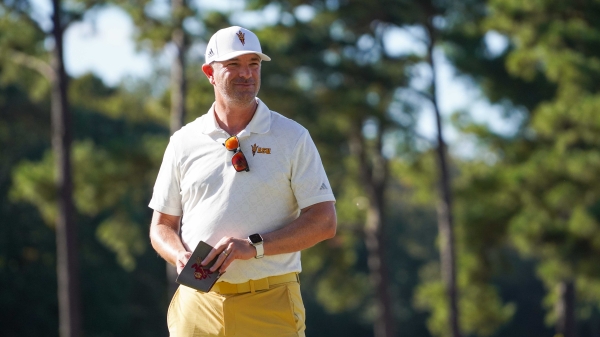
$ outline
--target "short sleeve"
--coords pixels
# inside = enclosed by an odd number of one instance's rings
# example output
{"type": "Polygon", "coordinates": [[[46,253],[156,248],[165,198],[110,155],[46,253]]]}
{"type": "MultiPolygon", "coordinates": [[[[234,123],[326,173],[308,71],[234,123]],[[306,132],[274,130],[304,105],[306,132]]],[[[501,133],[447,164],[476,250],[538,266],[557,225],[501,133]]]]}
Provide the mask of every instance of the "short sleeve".
{"type": "Polygon", "coordinates": [[[180,188],[180,171],[175,149],[173,138],[172,137],[165,151],[163,159],[154,187],[152,198],[149,204],[149,207],[159,212],[175,216],[179,216],[183,215],[180,188]]]}
{"type": "Polygon", "coordinates": [[[336,201],[321,161],[318,151],[307,130],[304,130],[295,147],[292,157],[292,166],[291,185],[300,209],[322,202],[329,201],[336,201]]]}

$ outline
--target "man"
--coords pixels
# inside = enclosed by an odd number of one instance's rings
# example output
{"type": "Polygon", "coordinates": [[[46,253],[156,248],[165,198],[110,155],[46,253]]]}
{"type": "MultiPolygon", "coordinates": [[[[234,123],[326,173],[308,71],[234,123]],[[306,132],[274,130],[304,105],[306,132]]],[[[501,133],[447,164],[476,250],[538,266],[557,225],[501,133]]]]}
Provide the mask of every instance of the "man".
{"type": "Polygon", "coordinates": [[[261,62],[271,60],[262,51],[258,37],[249,30],[235,26],[220,30],[212,36],[207,46],[203,71],[214,88],[215,102],[209,111],[174,134],[165,152],[149,206],[154,210],[150,231],[152,245],[163,258],[176,266],[179,274],[199,241],[205,241],[214,248],[201,264],[217,259],[211,270],[225,272],[208,294],[181,285],[170,303],[167,320],[171,337],[204,336],[305,336],[305,316],[297,274],[301,271],[300,251],[335,235],[336,227],[335,201],[316,148],[307,131],[297,123],[271,110],[256,96],[260,87],[261,62]]]}

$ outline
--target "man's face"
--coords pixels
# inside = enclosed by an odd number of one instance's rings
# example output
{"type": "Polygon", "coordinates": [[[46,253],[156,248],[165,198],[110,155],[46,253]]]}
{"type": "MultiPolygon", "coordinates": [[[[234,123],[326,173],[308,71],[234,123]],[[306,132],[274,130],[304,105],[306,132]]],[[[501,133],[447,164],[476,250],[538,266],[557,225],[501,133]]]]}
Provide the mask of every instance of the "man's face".
{"type": "Polygon", "coordinates": [[[226,101],[230,103],[244,105],[253,102],[260,88],[260,77],[261,61],[260,57],[255,54],[245,54],[229,60],[212,63],[214,71],[214,78],[216,94],[221,96],[226,101]]]}

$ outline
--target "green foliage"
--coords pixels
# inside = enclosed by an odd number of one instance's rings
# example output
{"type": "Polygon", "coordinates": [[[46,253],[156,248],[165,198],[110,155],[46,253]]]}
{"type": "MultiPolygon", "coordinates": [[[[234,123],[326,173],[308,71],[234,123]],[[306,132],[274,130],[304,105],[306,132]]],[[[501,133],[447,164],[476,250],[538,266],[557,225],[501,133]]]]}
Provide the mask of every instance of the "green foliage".
{"type": "MultiPolygon", "coordinates": [[[[73,147],[73,166],[78,168],[74,173],[74,199],[77,210],[82,214],[94,217],[102,213],[117,213],[103,221],[96,234],[101,242],[116,253],[121,265],[128,270],[132,270],[135,266],[134,256],[142,254],[146,250],[147,242],[144,226],[133,224],[126,207],[132,203],[143,203],[147,197],[141,192],[148,190],[142,186],[148,184],[150,175],[141,176],[135,173],[141,168],[135,166],[144,165],[138,161],[145,159],[135,157],[134,153],[127,153],[128,158],[116,151],[109,152],[95,146],[90,140],[75,143],[73,147]]],[[[14,201],[24,201],[36,205],[47,224],[53,227],[57,212],[56,205],[56,193],[54,185],[54,158],[48,151],[41,162],[22,162],[14,169],[13,178],[14,183],[11,195],[14,201]]]]}
{"type": "MultiPolygon", "coordinates": [[[[503,325],[512,318],[515,312],[515,305],[510,303],[503,305],[496,289],[492,286],[475,284],[468,284],[460,287],[460,299],[459,303],[461,314],[461,327],[465,335],[492,336],[503,325]]],[[[433,282],[422,284],[418,289],[415,298],[415,303],[416,307],[424,310],[432,311],[432,314],[428,320],[428,326],[430,331],[437,336],[450,336],[450,332],[448,328],[448,314],[447,309],[449,307],[445,300],[445,288],[441,281],[433,281],[433,282]]]]}
{"type": "Polygon", "coordinates": [[[40,163],[30,162],[23,162],[15,167],[13,175],[14,189],[12,189],[10,196],[13,201],[26,201],[36,206],[46,223],[53,227],[57,216],[56,202],[57,200],[57,193],[54,181],[55,181],[53,156],[48,152],[40,163]]]}
{"type": "Polygon", "coordinates": [[[9,8],[3,4],[0,4],[0,51],[0,83],[5,85],[11,83],[18,83],[24,87],[26,92],[33,100],[38,102],[46,99],[49,92],[49,84],[47,80],[39,75],[37,71],[27,68],[17,66],[15,52],[33,56],[45,62],[48,62],[49,56],[43,44],[45,33],[37,25],[26,13],[14,12],[11,11],[9,16],[9,8]]]}
{"type": "Polygon", "coordinates": [[[599,70],[597,52],[599,46],[598,5],[592,2],[580,3],[548,1],[522,2],[496,0],[489,2],[489,13],[481,21],[481,32],[472,34],[472,47],[464,44],[461,49],[475,48],[483,33],[492,29],[508,38],[509,46],[501,55],[493,58],[482,55],[471,59],[471,66],[464,62],[458,52],[454,52],[456,64],[484,85],[486,95],[493,100],[507,99],[526,108],[527,116],[519,127],[519,131],[509,138],[495,137],[494,141],[485,143],[498,160],[484,174],[490,177],[502,177],[495,198],[500,201],[494,209],[502,215],[494,228],[498,229],[496,243],[506,241],[525,256],[539,259],[538,274],[549,292],[544,304],[550,310],[546,321],[553,324],[557,318],[552,309],[558,301],[557,284],[569,280],[575,282],[579,309],[589,312],[593,297],[595,279],[599,274],[594,258],[598,253],[599,218],[593,210],[599,199],[598,178],[594,173],[598,164],[598,138],[597,95],[599,70]],[[517,91],[504,89],[511,87],[512,82],[529,94],[529,99],[517,91]],[[494,72],[485,69],[482,65],[493,65],[494,72]]]}
{"type": "MultiPolygon", "coordinates": [[[[76,140],[73,147],[74,190],[81,243],[82,280],[85,303],[86,330],[92,334],[113,333],[123,335],[140,334],[146,336],[162,336],[164,313],[159,305],[163,305],[164,265],[149,248],[147,234],[150,213],[145,206],[167,142],[167,130],[159,125],[149,123],[142,118],[143,107],[115,115],[109,107],[144,100],[125,90],[105,87],[96,79],[88,76],[76,81],[71,96],[82,105],[75,105],[76,140]],[[133,327],[135,322],[141,323],[149,329],[133,327]],[[99,104],[103,99],[112,103],[104,105],[99,104]]],[[[56,331],[56,317],[40,311],[55,312],[56,299],[54,234],[52,229],[55,219],[54,167],[48,139],[47,126],[48,111],[43,119],[37,116],[37,106],[25,108],[26,97],[11,87],[0,90],[1,125],[12,125],[2,132],[1,143],[0,196],[8,206],[0,212],[18,212],[0,226],[4,237],[13,244],[0,244],[4,249],[0,251],[0,276],[4,289],[13,289],[16,295],[0,294],[2,310],[9,307],[19,315],[23,310],[21,300],[30,298],[28,294],[36,294],[40,300],[25,301],[31,313],[30,303],[37,303],[35,310],[43,323],[38,326],[47,331],[56,331]],[[14,273],[46,284],[43,296],[14,284],[31,284],[14,273]],[[50,239],[50,243],[40,244],[40,238],[50,239]],[[33,268],[37,268],[38,276],[33,275],[33,268]],[[23,202],[34,205],[28,208],[23,202]],[[11,198],[7,199],[9,189],[11,198]]],[[[35,329],[23,327],[21,319],[15,319],[11,326],[4,325],[9,336],[40,335],[35,329]]]]}
{"type": "Polygon", "coordinates": [[[56,327],[56,290],[54,233],[50,228],[44,225],[36,208],[32,205],[14,202],[8,195],[8,190],[11,184],[11,168],[22,160],[38,160],[43,150],[49,143],[46,112],[28,99],[26,94],[19,86],[11,85],[7,86],[0,84],[0,219],[0,293],[0,317],[2,334],[6,336],[36,336],[42,331],[53,331],[56,327]],[[21,318],[36,315],[36,325],[21,318]],[[32,288],[30,280],[36,280],[38,286],[32,288]],[[27,114],[15,113],[28,110],[27,114]]]}
{"type": "MultiPolygon", "coordinates": [[[[510,135],[498,135],[461,114],[454,115],[455,127],[477,142],[475,159],[452,158],[458,255],[461,324],[467,336],[544,336],[550,332],[532,322],[541,321],[539,307],[548,308],[547,323],[557,320],[552,310],[558,298],[556,284],[567,279],[575,280],[579,318],[585,325],[597,318],[600,304],[600,270],[595,258],[600,252],[600,154],[599,82],[600,78],[598,10],[596,3],[555,1],[520,2],[503,0],[434,3],[443,51],[459,70],[471,76],[491,102],[504,104],[508,118],[516,114],[523,117],[510,135]],[[491,30],[506,36],[510,45],[499,55],[491,55],[482,36],[491,30]],[[547,294],[543,304],[539,299],[544,286],[547,294]],[[544,285],[534,280],[533,268],[544,285]]],[[[264,62],[261,97],[270,108],[294,119],[309,129],[318,147],[337,199],[338,236],[303,252],[303,289],[309,317],[309,336],[368,336],[374,316],[373,290],[370,286],[363,229],[367,209],[372,203],[361,177],[361,163],[373,170],[384,148],[389,175],[385,183],[384,226],[396,323],[407,336],[447,335],[447,302],[440,276],[435,239],[435,159],[433,151],[420,151],[414,131],[420,110],[398,92],[410,90],[410,68],[424,61],[421,55],[388,55],[382,41],[388,30],[423,24],[422,3],[411,1],[351,1],[250,1],[251,8],[262,9],[268,4],[279,12],[276,24],[255,29],[273,62],[264,62]],[[351,137],[359,137],[366,148],[364,164],[351,147],[351,137]],[[301,5],[314,11],[311,20],[302,20],[298,14],[301,5]]],[[[87,335],[163,336],[166,306],[164,264],[148,245],[147,230],[150,213],[146,206],[167,141],[169,94],[160,68],[150,79],[131,80],[111,89],[90,73],[73,80],[68,97],[73,105],[75,138],[73,157],[76,208],[81,239],[85,326],[87,335]]],[[[27,0],[17,9],[14,1],[0,4],[0,218],[0,289],[0,315],[6,336],[35,336],[56,330],[53,223],[56,216],[53,159],[49,149],[48,81],[27,67],[17,66],[8,51],[17,50],[47,62],[46,33],[31,19],[27,0]],[[18,318],[36,316],[39,329],[18,318]],[[40,287],[28,287],[32,279],[39,280],[40,287]]],[[[210,33],[228,24],[229,13],[205,12],[193,6],[175,14],[151,12],[151,1],[113,1],[127,11],[137,24],[139,47],[159,52],[170,39],[178,20],[187,19],[201,29],[185,32],[196,41],[205,40],[210,33]]],[[[212,90],[200,69],[201,60],[189,59],[188,122],[205,112],[213,101],[212,90]]],[[[76,1],[67,11],[77,20],[83,12],[76,1]]]]}
{"type": "Polygon", "coordinates": [[[128,217],[121,215],[116,215],[107,219],[100,224],[97,230],[97,234],[98,240],[112,251],[116,253],[119,264],[128,271],[134,270],[136,266],[136,257],[142,255],[147,249],[147,244],[146,233],[137,225],[133,223],[128,217]]]}

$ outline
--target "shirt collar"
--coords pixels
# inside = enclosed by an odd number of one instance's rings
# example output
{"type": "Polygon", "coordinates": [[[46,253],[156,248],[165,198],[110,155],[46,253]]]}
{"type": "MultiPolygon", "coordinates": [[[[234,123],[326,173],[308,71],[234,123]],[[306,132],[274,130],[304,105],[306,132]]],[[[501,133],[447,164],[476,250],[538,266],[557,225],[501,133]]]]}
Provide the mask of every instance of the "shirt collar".
{"type": "MultiPolygon", "coordinates": [[[[267,106],[258,98],[256,99],[258,105],[253,117],[249,123],[237,136],[241,138],[250,135],[250,133],[255,133],[262,134],[266,133],[270,130],[271,118],[271,113],[267,106]]],[[[215,103],[213,103],[206,116],[202,117],[201,128],[203,134],[209,134],[220,131],[224,132],[217,122],[214,110],[215,103]]]]}

